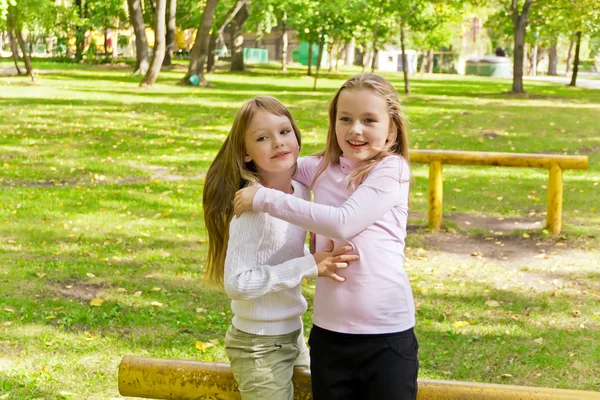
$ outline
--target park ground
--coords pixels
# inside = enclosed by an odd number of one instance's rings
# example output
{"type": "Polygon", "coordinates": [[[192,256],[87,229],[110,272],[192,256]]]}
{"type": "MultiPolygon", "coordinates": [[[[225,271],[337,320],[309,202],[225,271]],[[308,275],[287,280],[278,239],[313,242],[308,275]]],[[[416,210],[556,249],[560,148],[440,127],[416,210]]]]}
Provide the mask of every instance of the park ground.
{"type": "MultiPolygon", "coordinates": [[[[34,85],[26,77],[0,76],[0,399],[119,399],[116,375],[119,361],[125,354],[226,362],[221,340],[232,316],[226,295],[201,283],[206,242],[201,203],[203,177],[229,129],[236,109],[247,99],[258,94],[274,95],[289,106],[303,133],[303,155],[322,149],[327,126],[327,105],[338,86],[358,69],[326,74],[319,79],[318,91],[312,91],[313,80],[297,67],[284,75],[273,65],[253,67],[240,75],[222,71],[207,76],[214,86],[205,89],[176,86],[186,69],[181,65],[163,73],[152,89],[138,89],[140,77],[132,77],[127,65],[106,67],[51,63],[37,60],[38,80],[34,85]]],[[[415,295],[422,378],[499,383],[600,391],[600,170],[600,90],[568,87],[560,82],[526,81],[527,95],[510,95],[510,80],[437,75],[411,78],[412,95],[401,97],[410,125],[411,148],[584,155],[589,157],[588,171],[564,171],[563,232],[554,238],[545,229],[547,170],[521,168],[445,166],[444,171],[444,224],[441,233],[433,234],[426,229],[427,166],[414,164],[406,266],[415,295]]],[[[303,290],[312,305],[314,282],[306,281],[303,290]]],[[[402,75],[388,73],[387,77],[402,91],[402,75]]],[[[311,311],[304,316],[309,331],[311,311]]],[[[10,68],[10,63],[1,61],[0,68],[10,68]]]]}

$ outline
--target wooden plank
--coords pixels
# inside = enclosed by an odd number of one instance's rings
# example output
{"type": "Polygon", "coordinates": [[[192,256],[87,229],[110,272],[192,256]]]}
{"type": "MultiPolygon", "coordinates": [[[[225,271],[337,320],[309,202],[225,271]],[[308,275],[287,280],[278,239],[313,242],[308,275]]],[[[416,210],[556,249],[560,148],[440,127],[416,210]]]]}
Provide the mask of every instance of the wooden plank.
{"type": "MultiPolygon", "coordinates": [[[[230,370],[229,365],[191,361],[125,356],[119,367],[118,377],[120,394],[125,396],[175,400],[191,400],[208,399],[237,400],[241,399],[230,370]]],[[[531,387],[420,379],[417,400],[600,400],[600,393],[593,392],[531,387]]],[[[294,374],[295,400],[308,400],[312,398],[310,386],[310,371],[306,369],[297,369],[294,374]]]]}

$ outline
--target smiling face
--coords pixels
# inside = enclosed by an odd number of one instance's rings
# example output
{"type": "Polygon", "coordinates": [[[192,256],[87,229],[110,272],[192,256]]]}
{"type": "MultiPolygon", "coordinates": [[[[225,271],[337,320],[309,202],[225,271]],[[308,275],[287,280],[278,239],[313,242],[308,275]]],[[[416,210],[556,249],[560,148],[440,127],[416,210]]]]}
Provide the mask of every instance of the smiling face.
{"type": "Polygon", "coordinates": [[[286,116],[275,115],[263,110],[258,110],[253,117],[246,132],[244,145],[245,143],[246,154],[243,160],[247,163],[252,161],[254,164],[258,173],[264,178],[270,175],[279,174],[283,172],[291,174],[298,157],[299,151],[299,144],[290,121],[286,116]]]}
{"type": "Polygon", "coordinates": [[[367,160],[381,152],[386,146],[386,141],[393,142],[395,139],[391,124],[386,101],[372,90],[365,88],[358,89],[343,89],[340,93],[338,98],[335,131],[338,143],[345,157],[355,162],[367,160]]]}

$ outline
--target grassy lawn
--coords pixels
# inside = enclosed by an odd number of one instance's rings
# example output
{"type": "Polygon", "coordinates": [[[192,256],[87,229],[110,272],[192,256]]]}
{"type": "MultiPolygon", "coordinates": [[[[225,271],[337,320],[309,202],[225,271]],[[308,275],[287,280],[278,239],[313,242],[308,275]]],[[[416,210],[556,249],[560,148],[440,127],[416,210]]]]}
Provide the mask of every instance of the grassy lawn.
{"type": "MultiPolygon", "coordinates": [[[[203,176],[228,131],[235,112],[244,100],[259,94],[275,95],[290,107],[303,133],[303,155],[322,149],[326,132],[328,102],[339,85],[358,69],[323,75],[317,92],[312,91],[313,80],[294,68],[285,76],[272,66],[255,67],[242,74],[219,72],[208,77],[215,87],[204,89],[176,86],[184,72],[163,72],[152,90],[138,90],[139,77],[131,77],[128,70],[38,62],[38,83],[30,84],[27,78],[0,77],[0,399],[118,399],[116,371],[123,354],[159,357],[226,361],[221,341],[231,318],[227,296],[201,283],[206,241],[201,204],[203,176]]],[[[544,82],[526,82],[527,95],[507,95],[511,81],[454,76],[413,77],[411,96],[402,99],[410,124],[410,147],[442,149],[588,155],[588,171],[565,171],[563,235],[553,239],[542,230],[546,207],[547,170],[488,167],[444,167],[444,231],[435,236],[426,231],[427,165],[414,165],[407,270],[411,278],[417,304],[417,331],[420,341],[421,377],[590,390],[600,390],[600,134],[600,91],[544,82]]],[[[402,91],[402,75],[390,74],[386,76],[402,91]]],[[[304,290],[311,303],[314,282],[308,282],[304,290]]],[[[310,329],[310,309],[304,319],[310,329]]],[[[0,68],[12,66],[4,59],[0,68]]]]}

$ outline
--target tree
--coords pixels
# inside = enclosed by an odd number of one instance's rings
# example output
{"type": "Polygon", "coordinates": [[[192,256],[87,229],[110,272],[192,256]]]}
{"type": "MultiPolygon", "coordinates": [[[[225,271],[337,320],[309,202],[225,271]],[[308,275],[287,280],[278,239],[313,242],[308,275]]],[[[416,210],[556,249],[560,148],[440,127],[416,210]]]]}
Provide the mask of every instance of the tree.
{"type": "Polygon", "coordinates": [[[134,69],[134,75],[139,74],[145,75],[148,69],[149,63],[148,45],[145,33],[145,26],[141,6],[141,0],[127,0],[129,12],[129,20],[134,29],[136,50],[136,63],[134,69]]]}
{"type": "Polygon", "coordinates": [[[245,69],[243,57],[243,40],[244,27],[249,15],[247,3],[244,4],[239,11],[238,11],[233,19],[231,32],[232,38],[232,42],[231,71],[242,71],[245,69]]]}
{"type": "Polygon", "coordinates": [[[209,35],[218,1],[219,0],[207,0],[202,16],[200,24],[192,51],[188,71],[184,78],[180,81],[183,85],[191,85],[190,78],[194,75],[198,77],[198,83],[205,87],[208,83],[204,77],[204,70],[208,54],[208,49],[209,35]]]}
{"type": "Polygon", "coordinates": [[[510,9],[514,30],[513,76],[512,93],[524,93],[523,80],[524,49],[526,32],[528,23],[528,19],[533,3],[537,0],[525,0],[521,8],[519,5],[519,0],[511,0],[510,9]]]}
{"type": "Polygon", "coordinates": [[[166,7],[166,0],[157,0],[155,12],[155,38],[152,59],[150,66],[140,84],[141,87],[150,86],[154,84],[160,72],[160,69],[162,65],[165,54],[166,45],[165,41],[166,35],[165,23],[166,7]]]}
{"type": "Polygon", "coordinates": [[[172,65],[172,59],[173,53],[176,49],[175,36],[177,27],[176,24],[177,4],[177,0],[169,0],[169,7],[167,15],[166,34],[166,53],[164,58],[163,65],[168,66],[172,65]]]}
{"type": "MultiPolygon", "coordinates": [[[[207,72],[213,72],[214,70],[216,54],[216,49],[217,41],[222,39],[223,32],[227,25],[229,25],[243,6],[247,3],[247,0],[237,0],[229,9],[227,12],[221,13],[214,26],[210,37],[207,64],[207,72]]],[[[224,4],[222,2],[218,5],[224,4]]]]}

